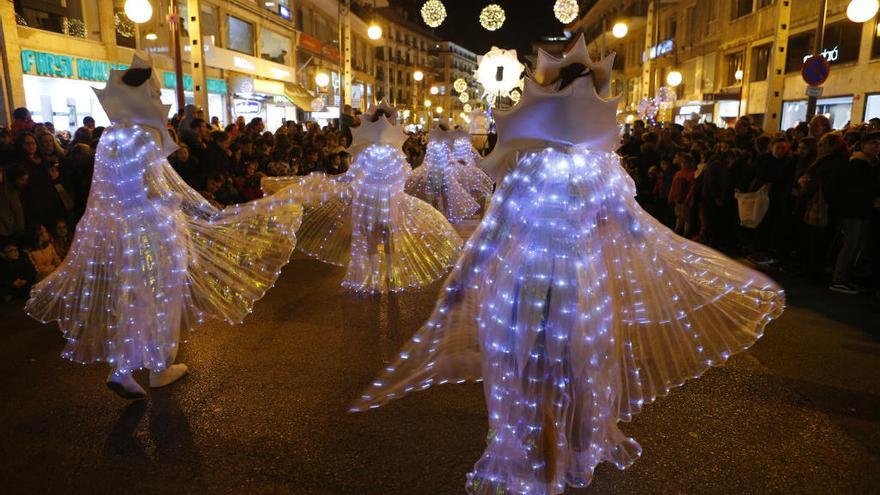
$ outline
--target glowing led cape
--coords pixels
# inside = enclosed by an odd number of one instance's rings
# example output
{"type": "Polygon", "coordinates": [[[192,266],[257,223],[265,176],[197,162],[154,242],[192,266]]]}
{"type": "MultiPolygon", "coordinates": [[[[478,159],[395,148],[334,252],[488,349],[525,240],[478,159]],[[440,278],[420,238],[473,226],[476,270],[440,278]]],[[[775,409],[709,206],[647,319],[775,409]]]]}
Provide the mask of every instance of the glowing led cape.
{"type": "Polygon", "coordinates": [[[240,322],[274,282],[292,252],[302,209],[293,203],[263,200],[218,210],[183,182],[165,158],[174,147],[163,126],[168,109],[159,103],[159,82],[147,59],[136,55],[131,67],[142,71],[112,71],[106,90],[96,92],[113,125],[104,132],[98,145],[93,180],[85,214],[76,229],[72,246],[61,267],[34,287],[26,307],[29,314],[42,322],[57,321],[68,342],[62,356],[83,364],[103,360],[123,371],[145,368],[158,372],[168,366],[183,333],[211,316],[233,323],[240,322]]]}
{"type": "MultiPolygon", "coordinates": [[[[507,171],[480,226],[469,240],[429,320],[354,406],[355,411],[370,408],[436,384],[482,379],[489,417],[490,435],[487,448],[468,477],[468,493],[560,494],[566,485],[587,486],[598,463],[608,461],[623,470],[641,454],[641,447],[618,429],[618,421],[628,421],[648,403],[754,343],[770,320],[782,313],[785,294],[772,280],[704,246],[679,237],[638,207],[634,184],[612,152],[614,124],[580,136],[580,130],[553,126],[550,111],[567,112],[566,103],[597,119],[613,114],[616,103],[599,98],[592,73],[580,76],[563,89],[549,73],[575,60],[590,68],[582,38],[575,51],[559,61],[540,51],[537,78],[548,78],[545,87],[529,80],[521,103],[498,122],[502,156],[497,169],[507,171]],[[532,116],[549,127],[534,126],[532,116]]],[[[568,122],[592,129],[592,118],[568,122]]]]}
{"type": "Polygon", "coordinates": [[[464,130],[450,132],[450,137],[452,141],[452,160],[460,165],[457,173],[459,182],[472,196],[476,201],[486,201],[491,196],[494,186],[494,180],[476,166],[481,158],[474,147],[470,135],[464,130]]]}
{"type": "Polygon", "coordinates": [[[490,196],[492,188],[492,180],[478,168],[462,166],[453,159],[453,136],[450,132],[435,130],[429,133],[426,152],[423,164],[413,170],[406,183],[406,192],[432,205],[444,214],[451,222],[458,222],[475,215],[481,209],[478,201],[490,196]]]}
{"type": "Polygon", "coordinates": [[[353,143],[350,149],[356,153],[348,173],[338,176],[314,174],[304,177],[273,177],[263,179],[262,186],[268,194],[302,203],[305,207],[303,224],[298,232],[299,250],[326,263],[347,267],[343,286],[356,291],[397,291],[429,284],[447,273],[460,252],[462,241],[443,215],[426,203],[405,193],[404,186],[410,168],[401,150],[405,137],[398,126],[394,125],[396,112],[384,102],[379,106],[371,108],[358,128],[353,128],[353,143]],[[380,109],[385,115],[375,116],[380,109]]]}

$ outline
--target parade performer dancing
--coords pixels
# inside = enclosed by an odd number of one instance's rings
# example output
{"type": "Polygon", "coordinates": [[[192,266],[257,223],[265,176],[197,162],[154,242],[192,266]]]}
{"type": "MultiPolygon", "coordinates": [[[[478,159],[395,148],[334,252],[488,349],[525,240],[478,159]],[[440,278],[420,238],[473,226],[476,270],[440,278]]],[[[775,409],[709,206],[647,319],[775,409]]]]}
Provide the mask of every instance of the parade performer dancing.
{"type": "Polygon", "coordinates": [[[57,321],[67,341],[62,356],[78,363],[107,362],[112,368],[106,384],[124,398],[143,398],[146,394],[131,372],[145,367],[149,372],[150,387],[166,386],[187,374],[186,364],[173,364],[184,333],[211,316],[238,324],[250,311],[253,304],[271,287],[292,253],[301,216],[301,206],[274,200],[263,200],[217,210],[178,176],[166,159],[177,147],[166,130],[168,107],[160,104],[160,83],[148,57],[135,55],[130,70],[112,70],[105,90],[94,90],[113,125],[105,131],[98,145],[94,175],[85,214],[77,227],[72,248],[60,268],[34,287],[26,307],[31,316],[43,322],[57,321]]]}
{"type": "Polygon", "coordinates": [[[513,110],[498,113],[499,144],[483,166],[501,182],[483,219],[446,284],[432,316],[353,408],[361,411],[437,384],[482,379],[489,417],[488,447],[468,477],[467,490],[473,494],[560,494],[567,485],[582,487],[590,483],[596,465],[607,460],[623,470],[641,454],[641,446],[618,429],[618,421],[628,421],[648,403],[754,343],[770,320],[783,312],[784,293],[772,280],[704,246],[681,238],[643,211],[635,201],[635,188],[613,151],[617,144],[616,99],[606,100],[612,57],[592,63],[582,37],[561,60],[540,51],[536,71],[526,82],[522,99],[513,110]]]}
{"type": "Polygon", "coordinates": [[[298,233],[299,250],[326,263],[348,267],[342,285],[355,291],[374,292],[398,291],[427,285],[446,274],[460,252],[462,241],[443,215],[424,202],[405,193],[404,186],[410,169],[401,150],[406,137],[396,124],[397,111],[382,101],[380,106],[371,108],[365,115],[360,126],[352,129],[353,141],[350,151],[355,157],[348,172],[340,177],[314,173],[305,177],[272,177],[263,179],[264,192],[302,203],[305,208],[303,223],[298,233]]]}
{"type": "Polygon", "coordinates": [[[453,161],[460,165],[458,173],[459,181],[477,202],[486,203],[491,196],[494,186],[494,180],[477,166],[481,158],[479,154],[473,145],[470,134],[462,130],[450,131],[452,143],[452,155],[453,161]]]}
{"type": "Polygon", "coordinates": [[[476,214],[480,209],[479,199],[483,199],[491,193],[492,181],[483,171],[475,167],[465,167],[457,163],[453,158],[452,141],[453,137],[451,133],[439,129],[429,132],[425,157],[422,165],[413,170],[406,183],[406,192],[429,203],[440,211],[452,222],[459,222],[476,214]]]}

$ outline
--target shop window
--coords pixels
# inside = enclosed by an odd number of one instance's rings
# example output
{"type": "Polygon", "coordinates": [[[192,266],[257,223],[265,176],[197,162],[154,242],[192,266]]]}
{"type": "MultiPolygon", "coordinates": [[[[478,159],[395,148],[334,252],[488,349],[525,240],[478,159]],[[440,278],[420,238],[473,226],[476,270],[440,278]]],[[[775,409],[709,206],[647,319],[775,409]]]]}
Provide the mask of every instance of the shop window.
{"type": "Polygon", "coordinates": [[[260,56],[262,59],[286,65],[289,63],[290,39],[277,33],[266,29],[262,29],[260,39],[260,56]]]}
{"type": "Polygon", "coordinates": [[[767,79],[768,73],[770,55],[772,44],[767,44],[752,48],[752,64],[750,80],[754,82],[757,81],[763,81],[767,79]]]}
{"type": "MultiPolygon", "coordinates": [[[[853,99],[850,95],[845,97],[821,98],[817,100],[816,115],[824,115],[829,118],[833,129],[840,129],[851,120],[852,105],[853,99]]],[[[785,130],[797,126],[799,122],[806,122],[807,100],[800,100],[796,101],[783,102],[781,125],[781,130],[785,130]]]]}
{"type": "Polygon", "coordinates": [[[880,118],[880,94],[874,94],[866,96],[866,106],[865,115],[863,120],[867,122],[874,118],[880,118]]]}
{"type": "Polygon", "coordinates": [[[254,26],[250,23],[233,16],[228,16],[228,29],[227,33],[228,41],[228,48],[232,50],[251,55],[254,55],[254,26]]]}
{"type": "Polygon", "coordinates": [[[34,28],[67,35],[72,37],[100,41],[100,29],[98,13],[98,0],[15,0],[14,5],[17,24],[34,28]]]}
{"type": "Polygon", "coordinates": [[[114,19],[116,44],[123,47],[136,49],[137,45],[136,37],[138,32],[138,26],[124,14],[124,0],[114,0],[114,19]]]}
{"type": "MultiPolygon", "coordinates": [[[[824,45],[821,54],[828,60],[831,65],[852,62],[858,59],[861,37],[862,24],[855,23],[846,20],[826,25],[824,36],[824,45]]],[[[815,37],[813,30],[789,37],[788,48],[786,60],[786,73],[800,71],[804,60],[811,55],[815,37]]]]}
{"type": "Polygon", "coordinates": [[[736,77],[738,71],[743,69],[743,52],[737,52],[726,56],[726,86],[733,86],[741,82],[736,77]]]}

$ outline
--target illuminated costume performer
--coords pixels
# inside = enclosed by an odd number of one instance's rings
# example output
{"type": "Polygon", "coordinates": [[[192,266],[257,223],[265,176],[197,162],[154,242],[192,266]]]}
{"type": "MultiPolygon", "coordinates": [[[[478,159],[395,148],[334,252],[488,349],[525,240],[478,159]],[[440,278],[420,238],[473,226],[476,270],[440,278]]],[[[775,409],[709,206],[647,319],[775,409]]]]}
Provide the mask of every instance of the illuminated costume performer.
{"type": "Polygon", "coordinates": [[[314,173],[305,177],[274,177],[262,179],[264,192],[302,203],[305,208],[303,223],[297,234],[299,250],[323,262],[348,268],[342,285],[354,291],[377,292],[397,291],[426,285],[445,275],[454,263],[460,252],[462,241],[443,215],[424,202],[405,193],[404,186],[410,168],[401,149],[406,137],[395,123],[397,111],[383,102],[365,114],[359,127],[352,128],[353,142],[349,150],[355,156],[348,172],[337,177],[314,173]]]}
{"type": "Polygon", "coordinates": [[[166,386],[187,374],[186,364],[174,364],[179,344],[188,330],[212,316],[232,323],[240,322],[276,280],[282,266],[287,263],[295,244],[295,232],[302,217],[300,205],[263,200],[218,210],[183,182],[165,158],[177,148],[166,129],[168,107],[161,104],[159,80],[148,59],[135,55],[131,69],[112,71],[105,90],[94,90],[113,124],[104,133],[98,145],[93,179],[85,215],[77,226],[72,248],[59,268],[33,288],[26,309],[31,316],[43,322],[57,321],[67,341],[62,357],[81,363],[106,362],[112,367],[107,384],[115,392],[126,398],[144,398],[145,392],[131,372],[143,368],[150,370],[149,382],[152,387],[166,386]]]}
{"type": "Polygon", "coordinates": [[[434,130],[429,133],[425,157],[422,165],[413,170],[406,183],[406,192],[429,203],[440,211],[452,222],[459,222],[476,214],[480,208],[479,202],[473,198],[472,193],[479,198],[481,190],[479,180],[480,176],[490,183],[489,192],[491,194],[491,181],[482,170],[472,167],[464,167],[455,162],[452,155],[452,137],[450,133],[442,130],[434,130]]]}
{"type": "Polygon", "coordinates": [[[482,379],[489,417],[488,447],[468,477],[467,490],[475,494],[560,494],[567,485],[582,487],[590,483],[594,468],[603,460],[625,469],[641,454],[641,446],[618,429],[618,421],[629,421],[643,406],[754,343],[768,322],[783,312],[784,292],[768,278],[704,246],[682,239],[642,210],[635,201],[635,186],[612,151],[617,146],[616,99],[605,100],[612,58],[592,64],[582,38],[560,61],[540,51],[536,71],[526,82],[523,98],[515,109],[497,114],[500,143],[484,165],[500,183],[486,214],[447,281],[432,316],[353,408],[361,411],[433,385],[482,379]]]}
{"type": "Polygon", "coordinates": [[[452,141],[452,160],[460,165],[457,173],[459,182],[472,196],[477,202],[485,202],[490,198],[494,187],[494,180],[481,169],[476,166],[481,158],[472,143],[470,134],[462,130],[450,131],[450,137],[452,141]]]}

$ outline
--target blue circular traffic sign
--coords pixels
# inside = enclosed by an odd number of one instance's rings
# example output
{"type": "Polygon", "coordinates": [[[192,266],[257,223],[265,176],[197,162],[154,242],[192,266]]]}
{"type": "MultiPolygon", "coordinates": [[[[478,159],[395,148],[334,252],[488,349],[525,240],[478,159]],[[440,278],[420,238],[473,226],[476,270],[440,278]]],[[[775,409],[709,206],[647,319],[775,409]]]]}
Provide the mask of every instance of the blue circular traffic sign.
{"type": "Polygon", "coordinates": [[[829,77],[831,68],[829,62],[821,55],[812,55],[804,61],[801,73],[803,80],[810,86],[821,86],[829,77]]]}

